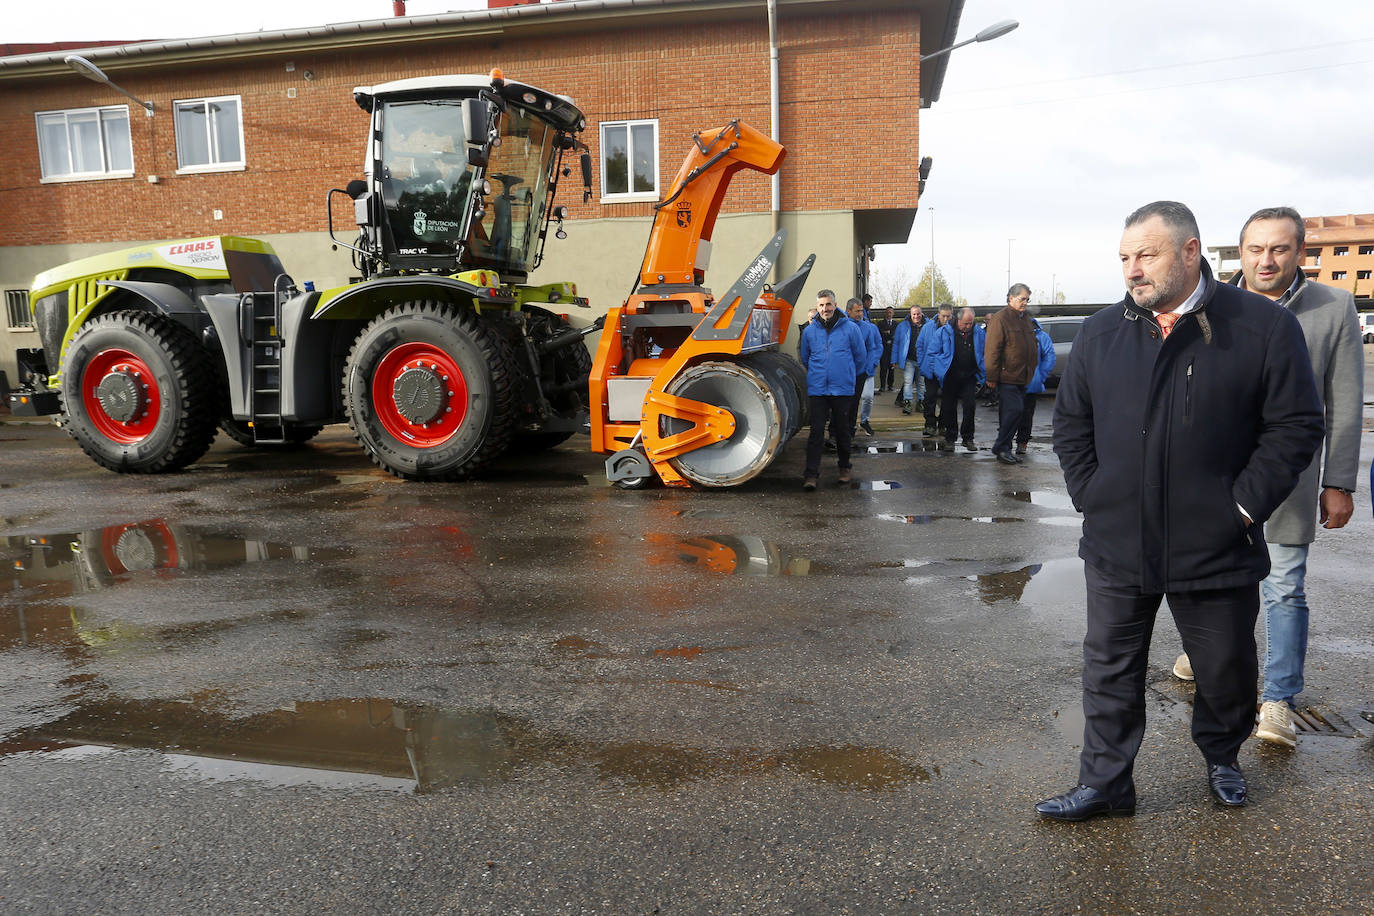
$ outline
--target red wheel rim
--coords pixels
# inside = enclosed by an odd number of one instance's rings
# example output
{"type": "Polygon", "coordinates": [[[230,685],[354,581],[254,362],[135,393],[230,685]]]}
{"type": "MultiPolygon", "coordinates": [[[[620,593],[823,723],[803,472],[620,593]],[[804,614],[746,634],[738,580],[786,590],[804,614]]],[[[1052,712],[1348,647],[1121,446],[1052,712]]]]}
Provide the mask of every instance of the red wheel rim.
{"type": "Polygon", "coordinates": [[[447,442],[463,424],[468,410],[468,392],[464,375],[453,358],[437,346],[422,342],[412,342],[395,347],[383,356],[373,376],[372,401],[379,421],[385,431],[399,441],[416,448],[432,448],[447,442]],[[440,392],[433,417],[423,422],[402,414],[395,397],[396,384],[403,374],[413,370],[424,370],[428,376],[437,379],[440,392]]]}
{"type": "Polygon", "coordinates": [[[162,402],[154,374],[146,362],[128,350],[117,348],[110,348],[97,353],[82,371],[81,388],[83,405],[86,413],[99,433],[109,440],[123,444],[133,444],[142,440],[153,431],[159,419],[162,402]],[[141,391],[141,408],[127,420],[119,420],[109,414],[97,393],[102,381],[112,374],[123,376],[141,391]]]}
{"type": "Polygon", "coordinates": [[[100,551],[107,570],[116,577],[130,571],[117,556],[117,549],[120,539],[130,530],[141,529],[158,551],[153,569],[175,568],[179,562],[179,552],[175,536],[162,518],[149,521],[111,526],[102,529],[100,536],[100,551]]]}

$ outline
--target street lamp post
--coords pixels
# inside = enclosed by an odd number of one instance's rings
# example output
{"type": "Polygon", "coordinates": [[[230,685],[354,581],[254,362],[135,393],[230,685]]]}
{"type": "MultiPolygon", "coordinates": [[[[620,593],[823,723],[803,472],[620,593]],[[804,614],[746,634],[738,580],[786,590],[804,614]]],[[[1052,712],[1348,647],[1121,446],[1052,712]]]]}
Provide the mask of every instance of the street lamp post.
{"type": "Polygon", "coordinates": [[[974,37],[955,44],[951,46],[920,57],[920,63],[949,53],[956,49],[975,42],[982,42],[994,39],[1013,31],[1019,26],[1019,22],[1015,20],[1005,20],[996,23],[980,31],[974,37]]]}
{"type": "Polygon", "coordinates": [[[116,84],[97,66],[85,58],[78,55],[73,54],[65,56],[63,61],[77,73],[95,82],[103,84],[124,95],[144,107],[148,117],[152,117],[154,113],[154,104],[150,101],[143,100],[116,84]]]}
{"type": "Polygon", "coordinates": [[[935,311],[935,240],[934,207],[928,207],[931,219],[931,261],[929,274],[931,303],[932,315],[935,311]]]}

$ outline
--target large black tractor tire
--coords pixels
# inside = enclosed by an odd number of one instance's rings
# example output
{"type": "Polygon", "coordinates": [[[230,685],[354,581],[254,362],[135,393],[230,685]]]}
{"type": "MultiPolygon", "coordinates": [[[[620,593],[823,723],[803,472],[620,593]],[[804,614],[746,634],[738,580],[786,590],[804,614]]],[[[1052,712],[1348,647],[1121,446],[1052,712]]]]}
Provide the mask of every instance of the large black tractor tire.
{"type": "Polygon", "coordinates": [[[136,310],[112,312],[93,319],[73,338],[64,364],[61,387],[65,428],[95,462],[114,471],[134,473],[163,473],[181,469],[204,454],[215,437],[217,419],[222,411],[223,392],[208,354],[189,330],[160,315],[136,310]]]}
{"type": "MultiPolygon", "coordinates": [[[[589,409],[588,378],[593,367],[593,359],[583,341],[578,341],[544,357],[541,367],[540,383],[555,415],[561,418],[582,418],[589,409]]],[[[571,327],[570,323],[555,313],[538,307],[526,306],[524,310],[528,321],[528,334],[536,345],[557,336],[571,327]]],[[[510,449],[512,453],[529,453],[551,449],[571,437],[576,430],[550,431],[517,429],[510,449]]]]}
{"type": "Polygon", "coordinates": [[[230,438],[241,445],[248,447],[285,448],[296,447],[312,439],[322,431],[323,426],[310,424],[288,424],[285,428],[285,443],[260,443],[255,441],[253,430],[246,421],[237,420],[232,417],[223,417],[219,423],[219,428],[230,438]]]}
{"type": "Polygon", "coordinates": [[[413,301],[393,307],[369,323],[359,335],[348,355],[343,381],[343,398],[351,430],[376,464],[399,477],[412,480],[447,481],[467,479],[508,448],[514,425],[513,369],[506,351],[470,311],[439,301],[413,301]]]}

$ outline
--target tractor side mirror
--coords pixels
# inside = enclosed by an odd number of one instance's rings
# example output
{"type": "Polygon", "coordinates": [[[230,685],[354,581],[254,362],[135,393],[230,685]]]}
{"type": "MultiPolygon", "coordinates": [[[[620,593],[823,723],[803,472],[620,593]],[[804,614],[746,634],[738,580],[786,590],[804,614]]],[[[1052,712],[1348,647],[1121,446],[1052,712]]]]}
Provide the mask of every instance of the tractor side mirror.
{"type": "Polygon", "coordinates": [[[359,179],[353,179],[346,185],[345,192],[349,196],[356,201],[369,189],[366,181],[359,179]]]}
{"type": "Polygon", "coordinates": [[[490,136],[489,128],[492,111],[490,103],[480,98],[463,99],[462,108],[463,124],[467,146],[467,163],[477,167],[484,167],[488,164],[490,136]]]}

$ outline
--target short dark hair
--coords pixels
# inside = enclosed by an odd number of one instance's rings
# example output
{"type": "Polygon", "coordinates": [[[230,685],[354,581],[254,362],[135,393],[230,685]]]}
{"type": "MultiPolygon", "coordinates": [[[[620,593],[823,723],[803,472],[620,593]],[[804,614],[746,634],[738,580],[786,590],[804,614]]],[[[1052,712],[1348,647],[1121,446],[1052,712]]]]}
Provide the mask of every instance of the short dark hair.
{"type": "Polygon", "coordinates": [[[1305,244],[1305,223],[1299,213],[1293,208],[1284,206],[1261,209],[1252,214],[1245,222],[1241,229],[1239,242],[1243,245],[1245,232],[1249,225],[1256,220],[1287,219],[1293,223],[1296,231],[1297,245],[1302,248],[1305,244]]]}
{"type": "Polygon", "coordinates": [[[861,297],[864,302],[870,302],[874,299],[871,294],[866,293],[861,297]]]}
{"type": "Polygon", "coordinates": [[[1200,238],[1200,233],[1194,214],[1186,205],[1176,201],[1161,200],[1147,204],[1137,209],[1126,218],[1124,228],[1130,228],[1157,216],[1164,222],[1175,245],[1180,248],[1191,238],[1200,238]]]}
{"type": "Polygon", "coordinates": [[[953,311],[954,307],[952,303],[947,302],[943,302],[938,305],[937,310],[942,311],[946,310],[953,311]]]}
{"type": "Polygon", "coordinates": [[[1030,296],[1031,291],[1026,284],[1018,282],[1011,285],[1006,293],[1008,300],[1014,297],[1022,295],[1030,296]]]}

